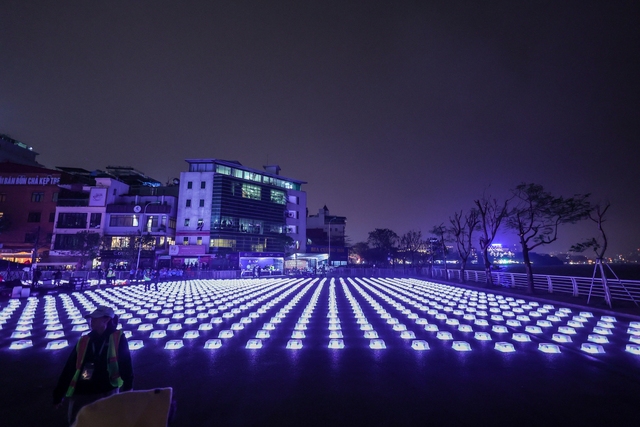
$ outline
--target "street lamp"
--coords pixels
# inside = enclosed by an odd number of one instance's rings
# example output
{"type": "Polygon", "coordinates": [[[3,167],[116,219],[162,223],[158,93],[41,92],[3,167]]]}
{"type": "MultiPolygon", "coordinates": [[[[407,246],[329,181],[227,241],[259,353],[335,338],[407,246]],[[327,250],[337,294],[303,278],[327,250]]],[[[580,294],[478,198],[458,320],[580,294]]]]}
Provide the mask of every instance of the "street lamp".
{"type": "Polygon", "coordinates": [[[146,213],[149,206],[155,204],[160,204],[162,203],[157,201],[155,202],[150,202],[145,205],[144,209],[143,211],[138,204],[134,208],[134,212],[138,213],[142,210],[142,212],[140,228],[140,238],[139,247],[136,266],[136,272],[139,268],[140,258],[141,257],[143,230],[143,226],[146,213]]]}
{"type": "Polygon", "coordinates": [[[331,265],[330,261],[331,253],[331,223],[335,220],[339,218],[337,217],[335,217],[331,219],[328,224],[329,224],[328,238],[329,242],[328,264],[329,268],[331,265]]]}

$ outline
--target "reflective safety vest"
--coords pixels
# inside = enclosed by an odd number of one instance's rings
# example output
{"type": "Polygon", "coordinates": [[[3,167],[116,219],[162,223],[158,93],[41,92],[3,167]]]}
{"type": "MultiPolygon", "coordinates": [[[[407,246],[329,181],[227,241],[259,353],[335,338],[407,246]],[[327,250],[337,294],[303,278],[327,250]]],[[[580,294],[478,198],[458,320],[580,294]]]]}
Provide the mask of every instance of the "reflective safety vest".
{"type": "MultiPolygon", "coordinates": [[[[107,368],[109,375],[110,384],[118,388],[125,384],[120,375],[117,358],[117,354],[119,347],[119,343],[123,332],[119,330],[115,330],[109,337],[109,343],[107,351],[107,355],[108,359],[107,368]]],[[[66,397],[71,397],[74,393],[77,382],[81,372],[83,363],[87,350],[90,339],[89,335],[84,335],[79,340],[76,347],[77,356],[76,361],[76,370],[66,394],[66,397]]]]}

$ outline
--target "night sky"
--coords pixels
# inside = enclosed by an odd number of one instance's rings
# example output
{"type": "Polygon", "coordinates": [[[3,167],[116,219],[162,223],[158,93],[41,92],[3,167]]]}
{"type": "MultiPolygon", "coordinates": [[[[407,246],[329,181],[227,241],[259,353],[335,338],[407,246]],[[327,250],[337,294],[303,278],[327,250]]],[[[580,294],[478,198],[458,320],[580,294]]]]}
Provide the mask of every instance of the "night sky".
{"type": "MultiPolygon", "coordinates": [[[[632,252],[640,246],[640,172],[638,167],[640,124],[640,2],[414,1],[60,1],[3,0],[0,4],[0,131],[35,148],[43,165],[103,169],[108,165],[129,165],[164,183],[186,169],[186,158],[216,158],[239,161],[245,166],[260,169],[267,164],[280,164],[282,175],[306,181],[309,213],[313,214],[325,204],[333,214],[348,217],[347,232],[353,243],[364,240],[373,228],[390,228],[400,235],[413,228],[425,233],[486,193],[503,199],[520,182],[536,182],[559,196],[590,192],[594,201],[612,202],[607,224],[611,254],[632,252]]],[[[584,238],[597,235],[594,223],[563,227],[560,241],[537,252],[562,251],[584,238]]],[[[516,242],[509,234],[499,239],[505,243],[516,242]]]]}

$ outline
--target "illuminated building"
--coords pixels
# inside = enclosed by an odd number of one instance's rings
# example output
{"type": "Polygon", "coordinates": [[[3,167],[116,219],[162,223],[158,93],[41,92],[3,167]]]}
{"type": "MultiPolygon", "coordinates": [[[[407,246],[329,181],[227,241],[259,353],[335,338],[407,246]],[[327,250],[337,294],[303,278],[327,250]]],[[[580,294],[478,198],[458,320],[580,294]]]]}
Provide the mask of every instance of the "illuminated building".
{"type": "Polygon", "coordinates": [[[306,193],[300,189],[305,182],[280,176],[278,166],[265,166],[263,172],[242,166],[239,162],[214,159],[187,159],[189,170],[180,174],[180,196],[178,204],[176,235],[176,244],[171,250],[173,263],[194,263],[207,259],[214,268],[240,267],[244,274],[253,274],[256,269],[266,274],[273,272],[282,273],[285,252],[305,251],[306,239],[306,193]]]}

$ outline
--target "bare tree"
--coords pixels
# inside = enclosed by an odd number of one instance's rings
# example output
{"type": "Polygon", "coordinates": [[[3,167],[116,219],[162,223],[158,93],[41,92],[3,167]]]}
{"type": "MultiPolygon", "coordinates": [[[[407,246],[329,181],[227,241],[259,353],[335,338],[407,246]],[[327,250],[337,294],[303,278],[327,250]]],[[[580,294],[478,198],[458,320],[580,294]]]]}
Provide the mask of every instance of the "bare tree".
{"type": "Polygon", "coordinates": [[[506,200],[502,204],[492,197],[484,197],[474,201],[479,213],[480,225],[480,232],[479,245],[482,253],[486,276],[486,280],[487,286],[493,286],[493,278],[491,272],[491,267],[492,263],[489,257],[488,249],[493,242],[502,222],[507,215],[508,211],[508,201],[506,200]]]}
{"type": "Polygon", "coordinates": [[[473,248],[472,239],[474,231],[478,230],[479,218],[479,211],[473,207],[467,214],[463,215],[463,211],[457,212],[454,215],[450,220],[452,227],[450,228],[450,232],[455,241],[461,262],[461,276],[460,278],[461,282],[465,282],[465,271],[467,262],[473,248]]]}
{"type": "Polygon", "coordinates": [[[433,227],[430,231],[430,233],[436,236],[438,243],[438,249],[440,250],[445,271],[445,276],[448,280],[449,277],[448,272],[447,260],[448,250],[446,244],[447,240],[448,230],[442,222],[440,225],[433,227]]]}
{"type": "Polygon", "coordinates": [[[570,198],[558,197],[553,196],[540,185],[522,183],[514,189],[511,203],[512,207],[506,218],[507,227],[515,231],[520,240],[527,277],[527,292],[534,293],[533,275],[530,258],[530,251],[539,246],[549,244],[557,240],[559,225],[574,223],[588,217],[592,207],[588,201],[589,194],[582,195],[578,194],[570,198]]]}
{"type": "Polygon", "coordinates": [[[400,237],[400,242],[401,248],[409,258],[413,267],[415,267],[416,261],[416,256],[420,250],[424,248],[424,240],[423,242],[421,231],[410,230],[400,237]]]}
{"type": "Polygon", "coordinates": [[[583,252],[589,248],[593,249],[596,256],[596,264],[594,268],[593,279],[596,277],[596,270],[600,273],[604,291],[606,303],[611,307],[611,295],[604,267],[604,255],[607,249],[608,243],[607,237],[603,228],[604,218],[606,213],[610,206],[610,202],[606,202],[604,206],[597,204],[594,207],[593,211],[589,213],[589,219],[596,223],[600,234],[600,238],[593,237],[570,247],[570,252],[583,252]]]}

